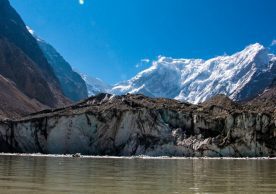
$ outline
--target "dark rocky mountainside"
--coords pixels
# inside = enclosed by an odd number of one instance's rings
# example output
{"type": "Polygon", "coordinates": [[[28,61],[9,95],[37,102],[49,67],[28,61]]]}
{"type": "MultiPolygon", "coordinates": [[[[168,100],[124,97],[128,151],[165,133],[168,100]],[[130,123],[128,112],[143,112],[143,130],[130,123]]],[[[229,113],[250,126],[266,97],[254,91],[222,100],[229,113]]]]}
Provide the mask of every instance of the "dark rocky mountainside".
{"type": "Polygon", "coordinates": [[[272,110],[270,111],[276,110],[276,78],[275,80],[271,85],[271,86],[267,88],[258,96],[252,100],[248,102],[252,107],[265,109],[272,110]]]}
{"type": "Polygon", "coordinates": [[[0,105],[1,103],[0,110],[0,118],[4,116],[4,117],[13,118],[19,117],[23,115],[26,115],[30,113],[39,111],[43,108],[47,108],[46,106],[33,99],[31,99],[18,90],[14,84],[12,82],[0,75],[0,105]]]}
{"type": "MultiPolygon", "coordinates": [[[[55,101],[54,97],[48,84],[46,80],[43,78],[42,73],[35,63],[27,56],[25,54],[22,50],[17,47],[12,43],[5,39],[0,39],[0,71],[1,75],[11,80],[15,83],[17,88],[22,92],[31,98],[35,98],[43,103],[53,106],[55,105],[50,102],[55,101]]],[[[1,91],[4,92],[6,91],[1,91]]]]}
{"type": "Polygon", "coordinates": [[[246,104],[231,103],[229,99],[224,96],[215,97],[207,102],[200,105],[194,105],[174,100],[159,98],[150,98],[140,95],[132,95],[114,96],[107,94],[100,94],[72,106],[60,109],[43,111],[18,120],[3,120],[0,125],[1,151],[32,153],[67,154],[80,153],[94,155],[110,155],[125,156],[138,155],[161,156],[200,156],[221,157],[228,156],[237,157],[276,156],[276,110],[262,110],[246,104]]]}
{"type": "Polygon", "coordinates": [[[77,101],[82,100],[88,97],[88,94],[86,84],[79,74],[73,71],[70,65],[51,45],[46,42],[39,39],[38,38],[38,43],[49,63],[52,67],[56,76],[57,76],[61,85],[61,88],[65,96],[72,100],[73,101],[77,101]]]}
{"type": "Polygon", "coordinates": [[[33,98],[46,105],[52,107],[56,107],[68,104],[69,100],[64,97],[60,88],[58,79],[56,77],[51,67],[47,61],[37,43],[36,39],[30,34],[26,28],[26,26],[20,17],[10,5],[9,0],[0,0],[0,52],[1,56],[0,63],[0,74],[14,82],[18,89],[30,98],[33,98]]]}

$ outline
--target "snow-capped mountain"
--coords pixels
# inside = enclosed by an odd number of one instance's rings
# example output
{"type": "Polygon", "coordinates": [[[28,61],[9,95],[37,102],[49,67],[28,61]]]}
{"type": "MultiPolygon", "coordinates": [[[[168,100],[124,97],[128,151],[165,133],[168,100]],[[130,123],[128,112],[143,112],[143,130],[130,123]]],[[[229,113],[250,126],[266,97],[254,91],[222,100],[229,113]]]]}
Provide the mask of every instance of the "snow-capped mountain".
{"type": "Polygon", "coordinates": [[[207,60],[197,59],[176,59],[160,56],[157,61],[154,61],[151,67],[137,74],[136,76],[129,80],[115,85],[110,92],[115,94],[136,93],[141,93],[148,96],[155,97],[161,97],[172,98],[193,103],[197,103],[205,101],[205,100],[218,94],[224,94],[235,100],[246,100],[256,96],[271,84],[272,80],[276,78],[276,59],[275,55],[269,53],[268,49],[258,43],[247,46],[244,50],[243,50],[230,56],[221,56],[207,60]]]}
{"type": "Polygon", "coordinates": [[[88,92],[88,96],[92,96],[96,95],[100,93],[110,93],[112,86],[111,86],[103,81],[101,79],[92,77],[86,74],[80,73],[80,74],[82,78],[86,83],[87,88],[88,92]]]}

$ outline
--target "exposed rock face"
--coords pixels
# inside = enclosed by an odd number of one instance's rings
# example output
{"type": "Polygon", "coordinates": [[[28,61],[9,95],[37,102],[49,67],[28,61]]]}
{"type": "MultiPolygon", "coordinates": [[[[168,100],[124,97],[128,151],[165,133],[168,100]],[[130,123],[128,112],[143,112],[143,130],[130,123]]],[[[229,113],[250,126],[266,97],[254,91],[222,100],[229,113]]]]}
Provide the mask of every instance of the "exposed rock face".
{"type": "Polygon", "coordinates": [[[276,110],[276,78],[273,83],[267,88],[257,97],[247,103],[254,107],[263,109],[272,110],[270,111],[276,110]]]}
{"type": "Polygon", "coordinates": [[[88,95],[86,84],[79,74],[73,71],[70,65],[51,45],[40,39],[39,38],[38,43],[39,45],[46,57],[49,63],[52,67],[61,85],[62,90],[65,96],[72,100],[73,101],[77,101],[85,99],[89,96],[88,95]]]}
{"type": "Polygon", "coordinates": [[[47,61],[33,36],[28,31],[25,24],[17,13],[10,5],[9,0],[0,0],[0,74],[14,82],[18,89],[30,98],[33,98],[37,100],[41,103],[51,107],[58,107],[69,103],[69,100],[64,97],[60,88],[58,79],[56,77],[51,67],[47,61]]]}
{"type": "MultiPolygon", "coordinates": [[[[95,155],[113,155],[124,156],[137,155],[164,156],[231,156],[235,157],[258,156],[276,156],[276,117],[275,112],[258,112],[250,109],[245,105],[233,105],[226,102],[229,106],[225,107],[212,103],[197,106],[168,99],[153,99],[138,95],[113,96],[105,94],[101,94],[73,106],[62,109],[44,111],[16,121],[1,121],[0,130],[1,151],[25,152],[30,153],[35,152],[57,154],[70,154],[77,153],[95,155]]],[[[221,102],[228,100],[224,98],[221,102]]]]}

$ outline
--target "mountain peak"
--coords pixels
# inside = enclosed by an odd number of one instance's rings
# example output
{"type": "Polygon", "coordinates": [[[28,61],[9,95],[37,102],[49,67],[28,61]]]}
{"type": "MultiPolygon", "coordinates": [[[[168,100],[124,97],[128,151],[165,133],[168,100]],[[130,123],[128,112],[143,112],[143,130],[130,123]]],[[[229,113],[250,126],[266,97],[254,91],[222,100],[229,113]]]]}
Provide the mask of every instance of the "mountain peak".
{"type": "Polygon", "coordinates": [[[245,49],[237,53],[239,55],[244,55],[252,57],[255,57],[257,54],[262,53],[268,55],[266,54],[270,54],[269,53],[268,49],[263,46],[263,45],[259,43],[254,43],[256,44],[247,45],[249,46],[245,47],[245,49]]]}
{"type": "Polygon", "coordinates": [[[197,103],[202,102],[218,94],[224,94],[235,100],[245,100],[255,95],[269,84],[274,74],[273,74],[271,65],[276,64],[273,61],[273,55],[269,53],[269,50],[259,43],[255,43],[248,46],[243,50],[232,55],[228,56],[221,56],[207,60],[193,59],[176,59],[169,57],[159,57],[157,61],[153,61],[153,65],[149,68],[137,74],[135,77],[128,81],[117,85],[110,91],[116,94],[133,93],[141,93],[146,95],[150,94],[155,97],[161,97],[172,98],[193,103],[197,103]],[[260,76],[264,76],[266,77],[260,80],[260,76]],[[148,94],[144,94],[146,90],[148,94]]]}
{"type": "Polygon", "coordinates": [[[259,43],[253,43],[255,44],[251,44],[246,47],[245,50],[261,50],[266,48],[261,44],[259,43]]]}
{"type": "Polygon", "coordinates": [[[263,66],[268,64],[271,59],[272,59],[274,55],[269,53],[269,50],[265,47],[259,43],[255,43],[248,46],[243,50],[233,55],[233,57],[239,59],[240,61],[244,61],[243,63],[244,65],[254,62],[257,68],[263,68],[263,66]]]}

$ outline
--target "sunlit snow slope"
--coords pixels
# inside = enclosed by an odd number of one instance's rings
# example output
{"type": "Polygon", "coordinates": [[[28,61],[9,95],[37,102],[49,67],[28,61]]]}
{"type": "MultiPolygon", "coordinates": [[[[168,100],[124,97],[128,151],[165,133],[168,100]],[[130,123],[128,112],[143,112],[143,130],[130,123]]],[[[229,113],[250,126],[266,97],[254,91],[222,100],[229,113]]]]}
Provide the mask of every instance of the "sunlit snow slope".
{"type": "Polygon", "coordinates": [[[153,97],[159,97],[174,98],[179,100],[188,101],[192,103],[199,103],[217,94],[224,94],[235,100],[246,100],[256,96],[272,83],[272,80],[276,78],[276,59],[275,55],[269,53],[268,49],[257,43],[248,46],[242,51],[229,56],[222,56],[207,60],[195,59],[175,59],[168,57],[159,57],[157,61],[154,61],[151,67],[139,73],[133,78],[127,81],[115,85],[111,91],[111,93],[117,94],[134,93],[141,93],[153,97]]]}
{"type": "Polygon", "coordinates": [[[90,96],[93,96],[98,94],[101,93],[110,93],[111,86],[106,83],[103,81],[101,79],[92,77],[86,74],[81,73],[79,74],[83,77],[82,78],[86,83],[87,88],[89,97],[90,96]]]}

